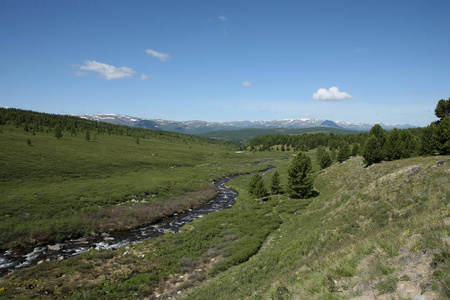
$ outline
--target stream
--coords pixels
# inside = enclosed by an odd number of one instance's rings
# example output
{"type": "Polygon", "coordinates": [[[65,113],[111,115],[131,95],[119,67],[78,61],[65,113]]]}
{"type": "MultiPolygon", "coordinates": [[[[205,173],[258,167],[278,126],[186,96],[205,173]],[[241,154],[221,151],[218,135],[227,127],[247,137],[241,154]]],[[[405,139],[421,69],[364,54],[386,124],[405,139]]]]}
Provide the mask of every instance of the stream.
{"type": "MultiPolygon", "coordinates": [[[[186,212],[169,216],[156,223],[136,228],[131,230],[119,231],[111,233],[103,233],[99,235],[92,235],[74,239],[67,239],[59,243],[27,248],[16,247],[4,251],[0,251],[0,277],[1,277],[15,270],[39,264],[45,261],[54,260],[62,260],[79,254],[94,248],[98,250],[105,249],[114,250],[120,247],[137,243],[147,239],[157,237],[169,232],[178,233],[181,227],[186,224],[204,216],[212,212],[231,208],[235,201],[238,195],[236,191],[226,186],[227,182],[235,177],[245,176],[251,174],[244,174],[225,177],[219,180],[214,182],[214,186],[219,192],[217,196],[199,208],[190,210],[186,212]]],[[[274,168],[270,166],[263,173],[274,168]]]]}

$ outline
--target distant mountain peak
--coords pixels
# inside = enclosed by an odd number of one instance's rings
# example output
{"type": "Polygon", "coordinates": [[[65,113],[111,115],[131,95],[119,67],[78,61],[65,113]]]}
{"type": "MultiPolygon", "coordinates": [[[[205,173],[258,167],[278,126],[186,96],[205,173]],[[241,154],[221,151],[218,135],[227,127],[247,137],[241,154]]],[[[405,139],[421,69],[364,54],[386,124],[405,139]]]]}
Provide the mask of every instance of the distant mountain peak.
{"type": "MultiPolygon", "coordinates": [[[[89,114],[79,115],[79,117],[97,121],[129,126],[144,128],[177,132],[191,134],[199,134],[213,131],[224,130],[235,130],[253,128],[301,128],[324,127],[353,130],[358,131],[367,131],[371,129],[374,124],[368,123],[344,122],[319,119],[302,118],[298,119],[287,119],[267,121],[258,120],[256,121],[240,121],[210,122],[197,120],[181,121],[176,121],[157,119],[140,118],[117,114],[106,113],[100,114],[89,114]]],[[[401,129],[417,127],[409,124],[383,124],[379,124],[385,129],[390,130],[395,127],[401,129]]]]}
{"type": "Polygon", "coordinates": [[[322,126],[334,128],[345,129],[344,127],[340,126],[334,122],[329,120],[327,120],[323,121],[320,125],[322,126]]]}

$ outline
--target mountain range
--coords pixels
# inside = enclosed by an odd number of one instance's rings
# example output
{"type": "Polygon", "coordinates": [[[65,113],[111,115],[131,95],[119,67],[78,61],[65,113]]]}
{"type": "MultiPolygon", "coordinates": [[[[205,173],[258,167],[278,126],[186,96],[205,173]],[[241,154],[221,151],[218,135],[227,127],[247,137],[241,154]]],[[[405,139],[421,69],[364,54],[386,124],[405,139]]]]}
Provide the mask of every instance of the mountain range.
{"type": "MultiPolygon", "coordinates": [[[[118,114],[107,113],[101,114],[89,114],[77,115],[79,117],[91,120],[135,127],[184,133],[189,134],[199,134],[222,130],[236,130],[254,128],[263,129],[285,128],[289,129],[298,128],[303,128],[322,127],[343,129],[359,131],[369,131],[374,124],[366,123],[344,122],[319,119],[301,118],[303,119],[288,119],[268,121],[238,121],[216,122],[211,122],[195,120],[191,121],[174,121],[158,119],[153,119],[141,118],[118,114]]],[[[384,129],[389,130],[395,128],[402,129],[418,127],[410,124],[387,124],[379,123],[384,129]]]]}

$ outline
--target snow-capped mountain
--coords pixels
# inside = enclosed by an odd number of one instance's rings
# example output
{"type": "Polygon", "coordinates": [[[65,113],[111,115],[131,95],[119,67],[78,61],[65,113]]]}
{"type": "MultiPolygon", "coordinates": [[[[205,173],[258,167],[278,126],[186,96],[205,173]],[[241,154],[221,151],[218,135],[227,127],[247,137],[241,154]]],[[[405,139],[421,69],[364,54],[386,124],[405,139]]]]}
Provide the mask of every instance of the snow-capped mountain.
{"type": "MultiPolygon", "coordinates": [[[[366,123],[343,122],[320,119],[311,119],[307,118],[299,119],[288,119],[268,121],[239,121],[217,122],[197,121],[199,120],[187,121],[175,121],[156,119],[150,119],[140,118],[117,114],[106,113],[104,114],[90,114],[78,115],[79,117],[91,120],[129,126],[152,129],[179,132],[181,133],[196,134],[220,130],[235,130],[253,128],[300,128],[323,127],[328,127],[361,131],[369,131],[374,124],[366,123]]],[[[385,124],[379,123],[382,127],[388,130],[395,128],[401,129],[417,127],[409,124],[385,124]]]]}

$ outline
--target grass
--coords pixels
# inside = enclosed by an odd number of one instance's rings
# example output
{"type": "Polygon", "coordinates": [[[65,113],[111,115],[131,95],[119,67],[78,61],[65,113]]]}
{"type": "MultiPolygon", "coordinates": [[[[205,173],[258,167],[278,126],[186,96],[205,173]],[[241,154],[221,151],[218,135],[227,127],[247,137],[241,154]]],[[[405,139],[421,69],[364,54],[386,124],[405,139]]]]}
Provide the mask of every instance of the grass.
{"type": "MultiPolygon", "coordinates": [[[[416,288],[417,293],[429,297],[445,299],[449,297],[449,228],[450,212],[448,208],[450,196],[449,156],[415,158],[381,163],[366,168],[359,156],[340,164],[335,164],[321,172],[314,163],[315,189],[320,193],[314,199],[292,200],[284,194],[270,196],[266,201],[256,201],[247,192],[249,177],[236,178],[228,183],[239,192],[239,197],[232,209],[213,213],[184,227],[180,234],[171,234],[117,251],[91,251],[65,261],[53,261],[19,271],[0,279],[1,297],[17,297],[90,299],[99,298],[153,298],[166,299],[170,297],[185,299],[350,299],[360,295],[384,296],[388,298],[412,298],[416,295],[406,295],[399,287],[406,282],[416,288]],[[412,176],[409,171],[414,167],[420,167],[420,171],[412,176]],[[436,161],[446,160],[445,165],[437,166],[436,161]]],[[[277,166],[283,184],[287,183],[286,172],[290,161],[278,160],[270,163],[277,166]]],[[[267,187],[274,171],[262,175],[267,187]]],[[[313,150],[309,155],[315,160],[313,150]]]]}
{"type": "Polygon", "coordinates": [[[86,141],[83,134],[72,136],[65,131],[62,139],[56,139],[52,132],[27,132],[9,125],[1,125],[0,130],[0,163],[2,167],[0,171],[0,211],[0,247],[7,247],[20,244],[33,244],[45,241],[53,241],[72,235],[80,235],[94,231],[106,231],[133,227],[151,222],[164,215],[197,206],[211,198],[214,194],[211,182],[226,175],[249,172],[264,168],[264,165],[256,165],[253,163],[266,159],[267,154],[235,154],[229,146],[209,144],[207,140],[196,139],[191,142],[187,135],[177,139],[163,134],[145,139],[141,138],[138,145],[134,137],[103,134],[96,134],[90,141],[86,141]]]}

